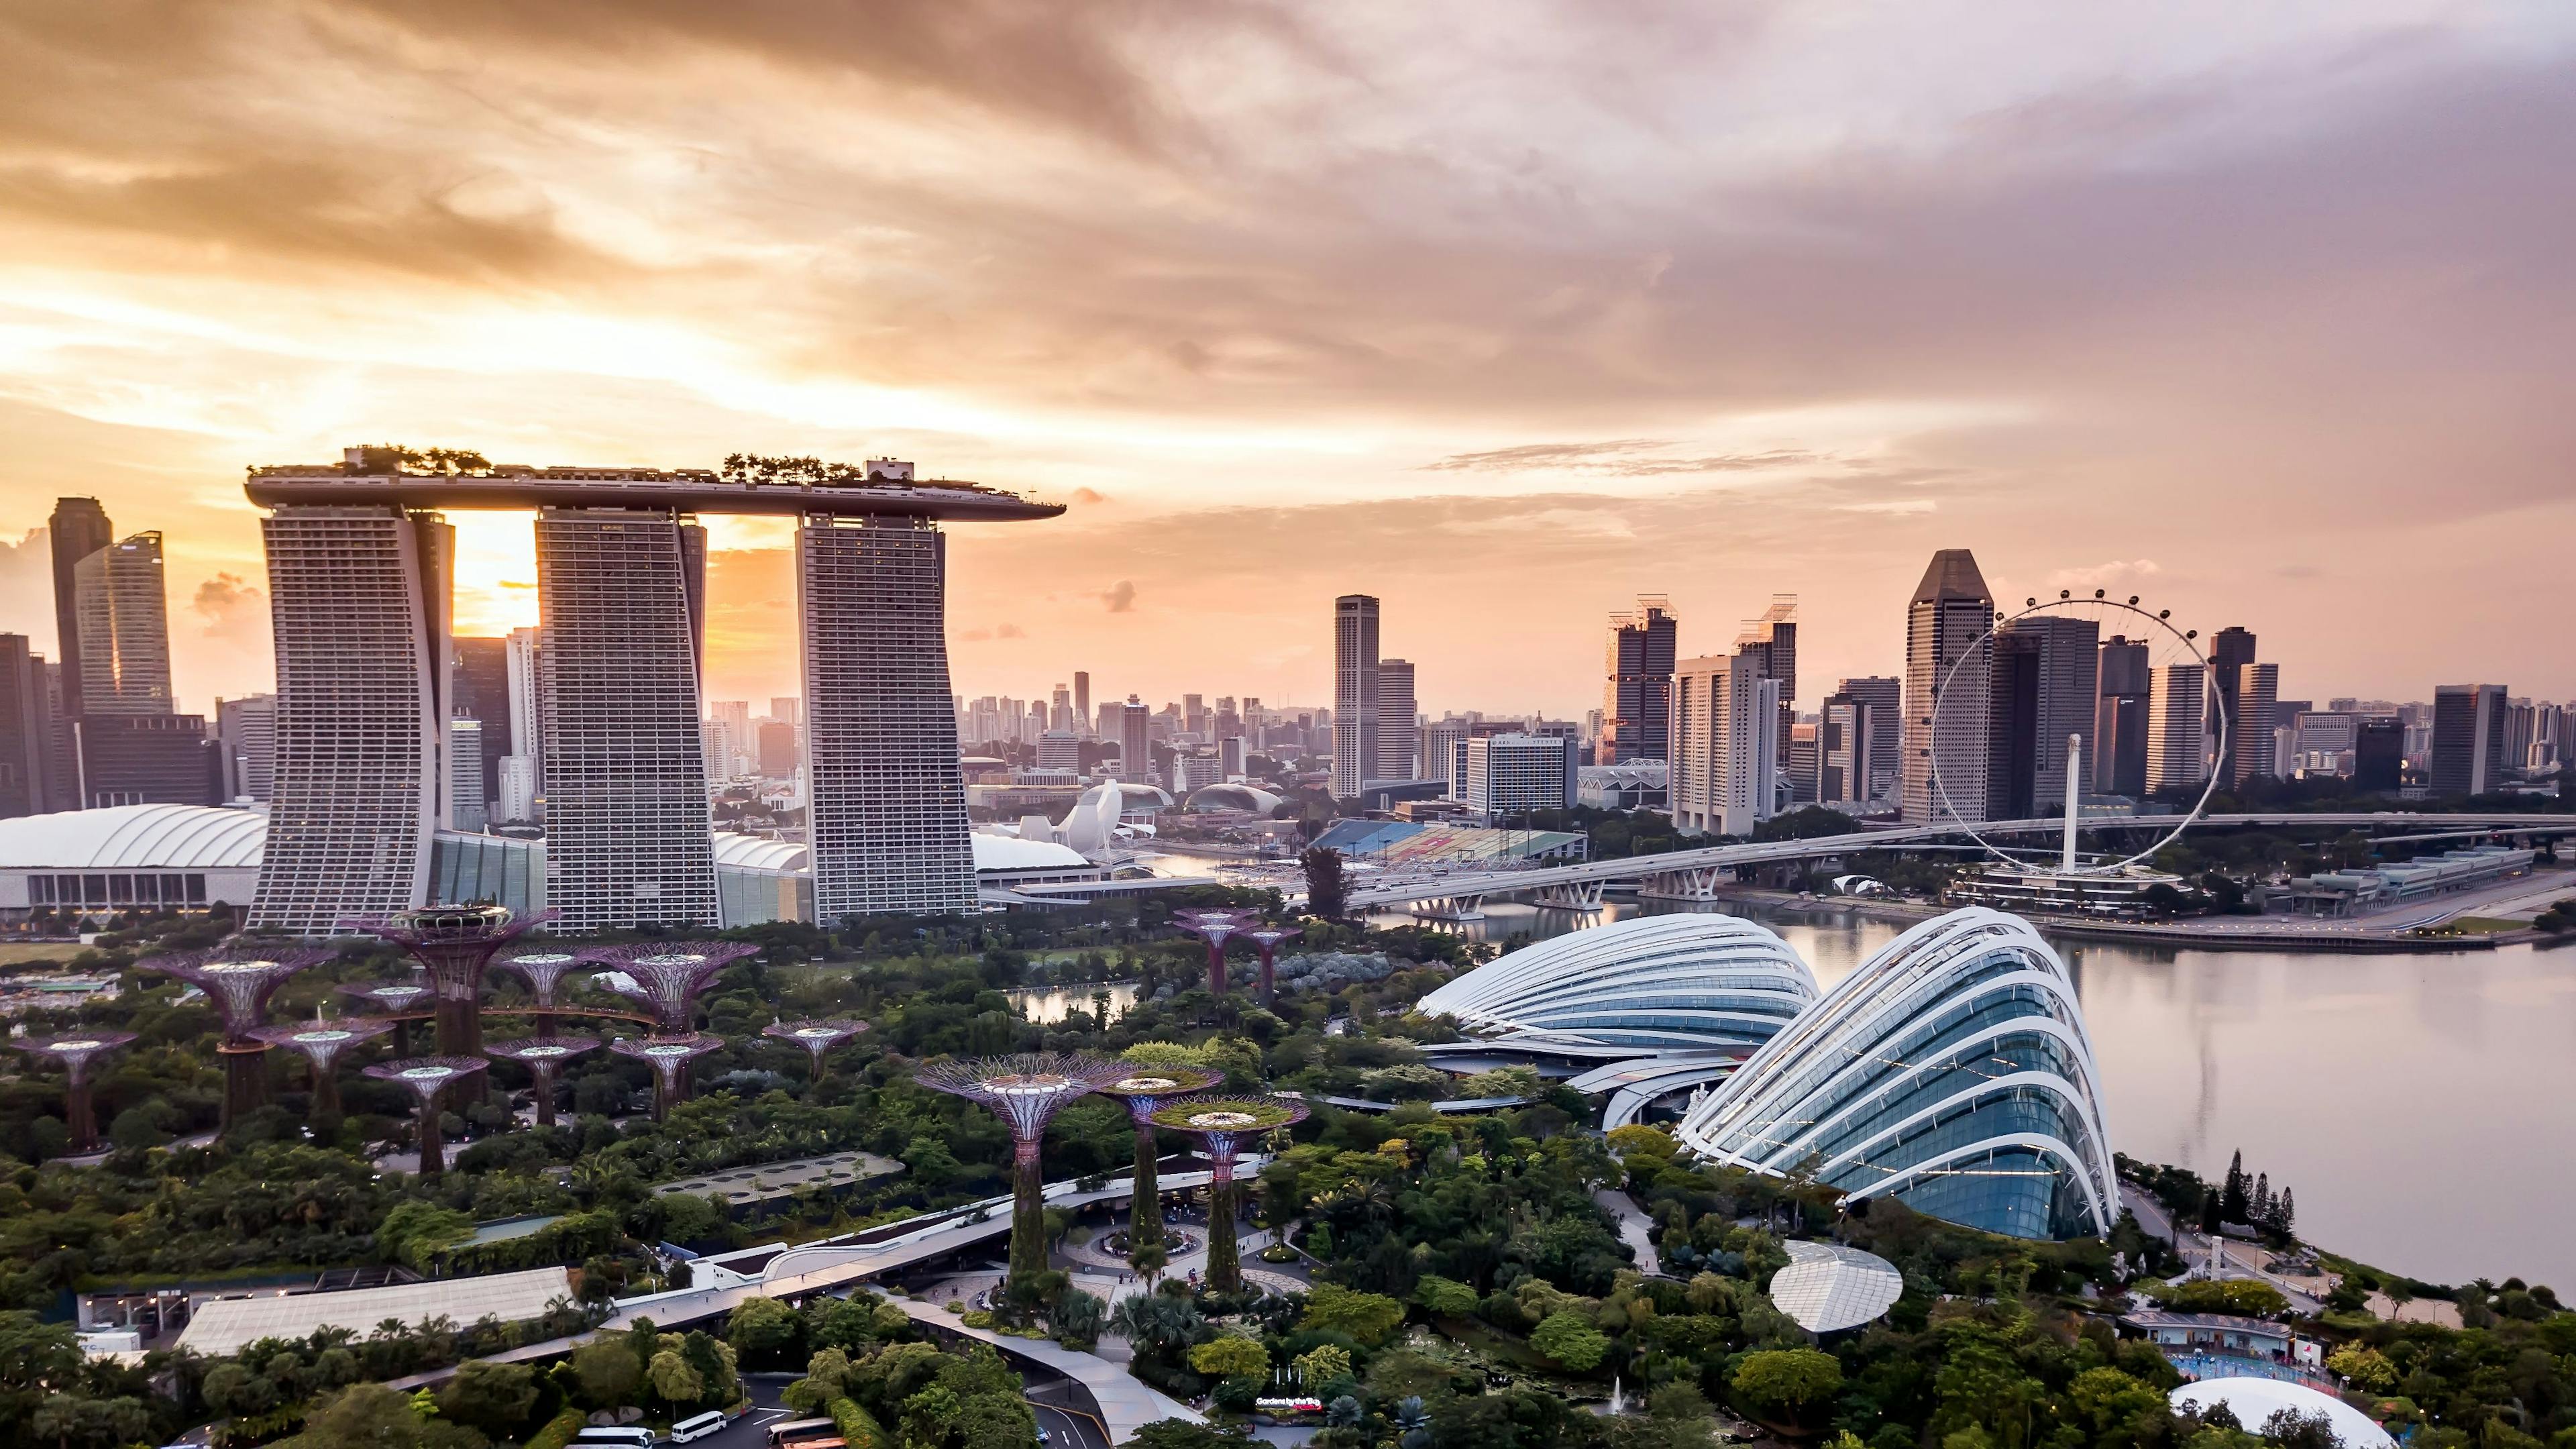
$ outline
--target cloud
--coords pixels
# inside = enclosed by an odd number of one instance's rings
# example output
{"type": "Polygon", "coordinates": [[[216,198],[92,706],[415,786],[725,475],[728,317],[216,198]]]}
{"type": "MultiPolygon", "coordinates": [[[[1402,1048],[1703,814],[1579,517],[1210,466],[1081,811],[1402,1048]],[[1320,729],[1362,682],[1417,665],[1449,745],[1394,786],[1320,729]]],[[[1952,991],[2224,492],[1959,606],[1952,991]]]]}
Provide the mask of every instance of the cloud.
{"type": "Polygon", "coordinates": [[[2140,558],[2133,560],[2113,560],[2094,565],[2060,569],[2046,575],[2046,586],[2055,589],[2088,589],[2160,575],[2163,567],[2154,559],[2140,558]]]}
{"type": "Polygon", "coordinates": [[[1908,516],[1928,514],[1937,511],[1938,500],[1927,498],[1914,498],[1852,502],[1833,505],[1838,512],[1908,516]]]}
{"type": "Polygon", "coordinates": [[[269,619],[264,591],[232,572],[220,571],[200,582],[191,600],[192,610],[200,617],[203,635],[210,640],[266,644],[269,634],[269,619]]]}
{"type": "Polygon", "coordinates": [[[1130,581],[1122,580],[1100,596],[1110,613],[1125,613],[1132,612],[1137,592],[1136,586],[1130,581]]]}
{"type": "Polygon", "coordinates": [[[1107,500],[1105,495],[1088,487],[1076,487],[1070,496],[1072,502],[1088,505],[1104,504],[1107,500]]]}
{"type": "Polygon", "coordinates": [[[1554,470],[1588,472],[1621,477],[1636,477],[1742,471],[1822,462],[1817,455],[1796,449],[1691,457],[1653,457],[1640,455],[1676,446],[1672,441],[1640,438],[1588,443],[1531,444],[1484,451],[1455,454],[1422,466],[1420,471],[1513,473],[1554,470]]]}
{"type": "Polygon", "coordinates": [[[989,628],[974,628],[961,631],[959,636],[963,641],[977,642],[1026,638],[1025,631],[1017,624],[1003,623],[989,628]]]}

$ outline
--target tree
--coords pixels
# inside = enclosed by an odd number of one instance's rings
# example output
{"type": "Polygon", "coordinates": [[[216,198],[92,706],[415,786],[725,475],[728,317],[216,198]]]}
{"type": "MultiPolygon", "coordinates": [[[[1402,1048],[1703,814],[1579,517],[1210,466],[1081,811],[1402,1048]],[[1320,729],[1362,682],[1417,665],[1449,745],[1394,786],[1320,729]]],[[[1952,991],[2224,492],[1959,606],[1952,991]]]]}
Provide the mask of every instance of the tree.
{"type": "Polygon", "coordinates": [[[778,1299],[753,1296],[736,1307],[728,1319],[726,1338],[746,1365],[755,1369],[774,1369],[792,1364],[801,1353],[805,1324],[797,1311],[778,1299]]]}
{"type": "Polygon", "coordinates": [[[1466,1317],[1474,1314],[1479,1304],[1479,1297],[1469,1285],[1452,1279],[1435,1275],[1426,1275],[1415,1283],[1414,1301],[1435,1315],[1447,1317],[1466,1317]]]}
{"type": "Polygon", "coordinates": [[[1353,1372],[1350,1352],[1336,1345],[1324,1344],[1296,1357],[1293,1362],[1308,1387],[1315,1388],[1349,1376],[1353,1372]]]}
{"type": "Polygon", "coordinates": [[[1343,858],[1340,851],[1325,847],[1311,847],[1300,856],[1307,887],[1307,907],[1309,914],[1329,920],[1342,918],[1346,909],[1347,889],[1343,858]]]}
{"type": "Polygon", "coordinates": [[[594,1341],[576,1349],[570,1359],[579,1396],[586,1405],[595,1409],[619,1407],[630,1402],[643,1377],[643,1366],[628,1344],[614,1339],[594,1341]]]}
{"type": "Polygon", "coordinates": [[[1364,1345],[1374,1345],[1392,1334],[1402,1324],[1406,1310],[1399,1300],[1372,1293],[1360,1292],[1332,1284],[1318,1284],[1310,1291],[1299,1327],[1339,1332],[1364,1345]]]}
{"type": "Polygon", "coordinates": [[[463,1364],[436,1397],[441,1416],[479,1430],[495,1440],[514,1439],[535,1408],[540,1393],[534,1373],[526,1365],[473,1360],[463,1364]]]}
{"type": "Polygon", "coordinates": [[[2352,1345],[2339,1350],[2326,1359],[2326,1367],[2356,1386],[2372,1393],[2386,1393],[2397,1385],[2399,1376],[2393,1364],[2376,1349],[2360,1345],[2352,1345]]]}
{"type": "Polygon", "coordinates": [[[647,1369],[647,1377],[656,1395],[674,1405],[695,1404],[705,1393],[705,1380],[677,1348],[665,1348],[655,1354],[647,1369]]]}
{"type": "Polygon", "coordinates": [[[1586,1372],[1599,1364],[1608,1352],[1609,1340],[1581,1316],[1570,1310],[1559,1310],[1548,1315],[1531,1335],[1531,1346],[1572,1372],[1586,1372]]]}
{"type": "Polygon", "coordinates": [[[1189,1359],[1192,1369],[1205,1376],[1219,1378],[1266,1374],[1270,1367],[1269,1354],[1258,1341],[1228,1335],[1215,1338],[1191,1348],[1189,1359]]]}
{"type": "Polygon", "coordinates": [[[1185,1299],[1159,1293],[1139,1293],[1119,1301],[1110,1318],[1111,1328],[1135,1345],[1152,1353],[1163,1353],[1196,1337],[1205,1322],[1195,1305],[1185,1299]]]}
{"type": "Polygon", "coordinates": [[[1757,1351],[1746,1356],[1731,1382],[1735,1392],[1754,1416],[1771,1422],[1794,1423],[1804,1420],[1812,1409],[1827,1402],[1840,1390],[1843,1378],[1839,1362],[1829,1354],[1803,1349],[1757,1351]]]}
{"type": "Polygon", "coordinates": [[[317,1412],[307,1419],[305,1430],[290,1441],[294,1449],[483,1449],[483,1436],[468,1428],[417,1414],[409,1398],[376,1382],[349,1386],[324,1401],[317,1412]]]}
{"type": "Polygon", "coordinates": [[[1068,1345],[1086,1349],[1097,1340],[1107,1320],[1107,1304],[1098,1296],[1076,1289],[1068,1289],[1060,1295],[1049,1310],[1049,1326],[1055,1337],[1068,1345]]]}
{"type": "Polygon", "coordinates": [[[1242,1437],[1222,1433],[1202,1423],[1179,1419],[1166,1419],[1150,1422],[1140,1427],[1127,1443],[1135,1449],[1243,1449],[1248,1441],[1242,1437]]]}

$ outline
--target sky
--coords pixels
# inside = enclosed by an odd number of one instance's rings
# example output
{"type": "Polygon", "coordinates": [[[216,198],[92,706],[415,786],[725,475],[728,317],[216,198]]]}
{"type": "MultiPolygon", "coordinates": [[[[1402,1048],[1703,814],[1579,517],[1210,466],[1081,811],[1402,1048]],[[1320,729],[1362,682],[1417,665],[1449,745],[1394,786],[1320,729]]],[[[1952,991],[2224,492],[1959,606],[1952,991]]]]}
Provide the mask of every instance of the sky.
{"type": "MultiPolygon", "coordinates": [[[[40,527],[58,494],[98,495],[120,529],[164,532],[180,694],[190,708],[270,686],[263,565],[241,471],[373,441],[474,448],[501,462],[709,466],[729,452],[896,458],[1068,504],[1056,521],[952,528],[950,638],[957,690],[1029,697],[1088,669],[1095,695],[1327,701],[1332,596],[1380,595],[1386,653],[1415,659],[1424,707],[1576,715],[1599,702],[1604,615],[1645,591],[1672,597],[1685,653],[1718,652],[1778,593],[1801,597],[1802,688],[1901,665],[1903,604],[1934,548],[1971,547],[2001,596],[2097,586],[2141,594],[2202,630],[2253,628],[2288,697],[2418,697],[2469,678],[2552,699],[2576,696],[2565,557],[2576,528],[2576,7],[2440,0],[2082,7],[2035,3],[1286,3],[760,0],[88,0],[0,6],[0,626],[53,642],[40,527]]],[[[779,523],[712,518],[710,698],[796,693],[793,592],[779,523]]],[[[492,633],[537,621],[528,517],[460,513],[459,626],[492,633]]]]}

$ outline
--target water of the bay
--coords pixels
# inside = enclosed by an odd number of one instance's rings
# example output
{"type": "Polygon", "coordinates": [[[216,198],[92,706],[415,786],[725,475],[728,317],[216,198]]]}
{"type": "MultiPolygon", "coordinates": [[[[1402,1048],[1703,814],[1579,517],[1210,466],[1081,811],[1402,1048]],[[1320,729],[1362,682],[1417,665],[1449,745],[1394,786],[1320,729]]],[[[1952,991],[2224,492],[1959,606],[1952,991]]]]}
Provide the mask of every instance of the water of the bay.
{"type": "Polygon", "coordinates": [[[1114,1022],[1138,997],[1138,985],[1133,982],[1083,983],[1061,987],[1031,987],[1014,989],[1008,993],[1026,1020],[1036,1025],[1050,1025],[1063,1022],[1069,1013],[1078,1011],[1088,1016],[1096,1009],[1095,996],[1107,994],[1109,1019],[1114,1022]]]}
{"type": "MultiPolygon", "coordinates": [[[[2129,1155],[2223,1176],[2232,1153],[2296,1194],[2299,1230],[2313,1242],[2389,1269],[2442,1283],[2513,1276],[2576,1289],[2576,948],[2363,955],[2145,949],[2131,944],[2056,941],[2075,975],[2102,1073],[2113,1145],[2129,1155]]],[[[1838,911],[1776,911],[1730,906],[1781,933],[1829,989],[1903,927],[1838,911]]],[[[1631,904],[1588,917],[1489,903],[1487,920],[1461,928],[1483,939],[1550,935],[1635,913],[1631,904]]]]}

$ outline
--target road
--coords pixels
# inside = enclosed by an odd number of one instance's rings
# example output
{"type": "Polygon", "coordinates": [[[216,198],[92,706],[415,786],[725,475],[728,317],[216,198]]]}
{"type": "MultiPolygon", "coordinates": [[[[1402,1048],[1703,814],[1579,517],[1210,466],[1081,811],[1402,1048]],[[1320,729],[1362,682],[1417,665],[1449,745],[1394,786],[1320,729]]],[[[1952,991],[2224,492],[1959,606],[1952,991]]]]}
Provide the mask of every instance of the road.
{"type": "MultiPolygon", "coordinates": [[[[2120,1187],[2123,1204],[2135,1215],[2146,1234],[2168,1240],[2191,1269],[2205,1271],[2210,1251],[2210,1239],[2196,1229],[2176,1223],[2158,1200],[2133,1184],[2123,1182],[2120,1187]]],[[[2221,1238],[2220,1277],[2261,1281],[2280,1291],[2295,1310],[2311,1315],[2322,1310],[2321,1299],[2298,1282],[2272,1273],[2263,1266],[2273,1255],[2263,1246],[2221,1238]]]]}

